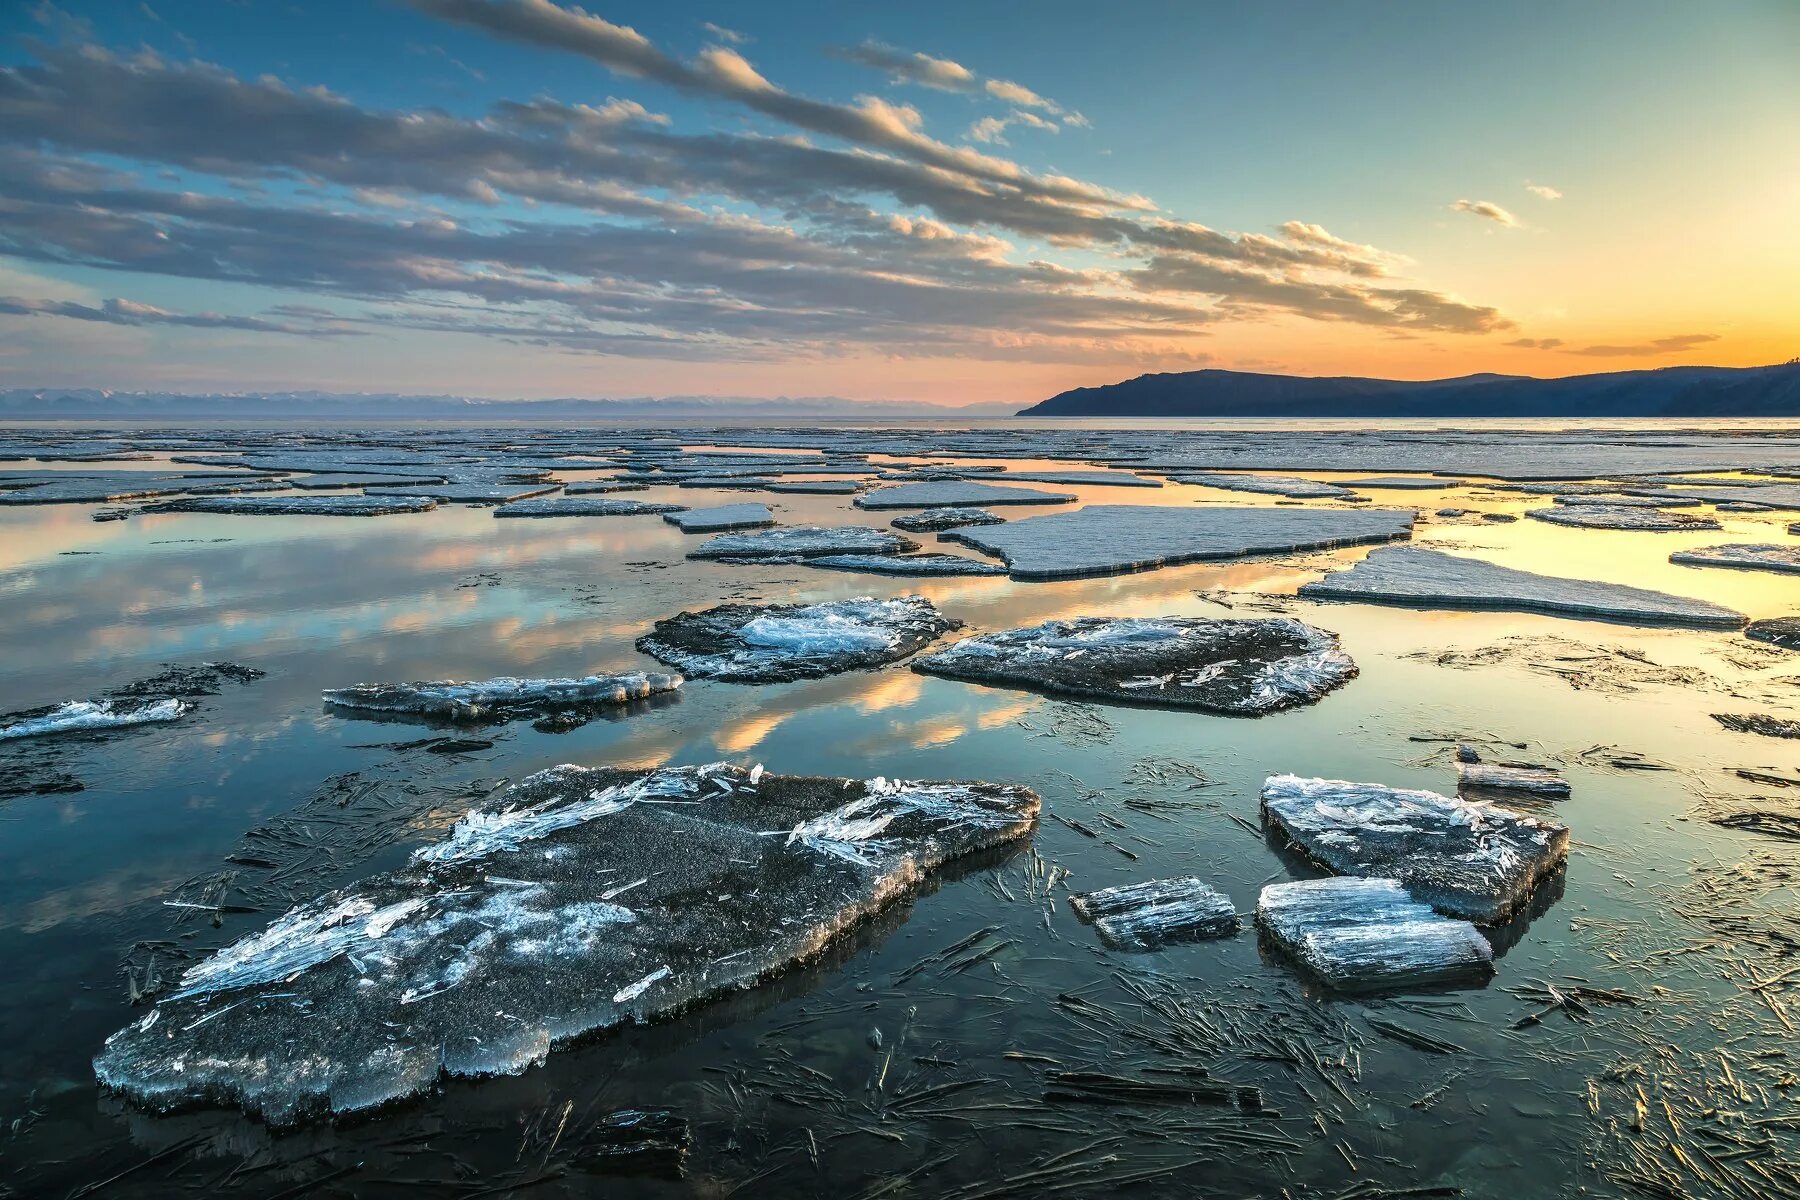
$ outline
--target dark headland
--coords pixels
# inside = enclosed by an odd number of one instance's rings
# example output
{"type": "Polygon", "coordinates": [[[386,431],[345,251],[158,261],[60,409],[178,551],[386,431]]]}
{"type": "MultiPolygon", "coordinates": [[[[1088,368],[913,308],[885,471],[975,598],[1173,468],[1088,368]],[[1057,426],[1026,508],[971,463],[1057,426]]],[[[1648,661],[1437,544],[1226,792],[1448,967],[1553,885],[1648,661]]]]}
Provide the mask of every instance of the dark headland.
{"type": "Polygon", "coordinates": [[[1115,384],[1069,390],[1018,412],[1019,416],[1135,418],[1192,417],[1800,417],[1800,359],[1783,364],[1753,368],[1681,367],[1591,374],[1559,378],[1482,374],[1439,380],[1412,381],[1351,377],[1306,377],[1211,369],[1177,373],[1146,374],[1115,384]]]}

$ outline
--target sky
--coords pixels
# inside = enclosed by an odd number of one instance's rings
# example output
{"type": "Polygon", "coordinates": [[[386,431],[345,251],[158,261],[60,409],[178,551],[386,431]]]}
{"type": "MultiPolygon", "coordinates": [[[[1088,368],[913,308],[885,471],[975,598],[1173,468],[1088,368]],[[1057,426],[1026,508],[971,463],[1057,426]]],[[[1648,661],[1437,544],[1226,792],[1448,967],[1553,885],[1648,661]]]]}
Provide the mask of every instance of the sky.
{"type": "Polygon", "coordinates": [[[0,10],[0,386],[215,392],[312,390],[519,397],[688,395],[825,396],[954,404],[1021,402],[1148,372],[1204,368],[1426,379],[1489,371],[1546,376],[1684,364],[1757,365],[1800,356],[1800,6],[1795,0],[1592,0],[1581,4],[928,2],[893,5],[401,0],[314,4],[257,0],[16,0],[0,10]]]}

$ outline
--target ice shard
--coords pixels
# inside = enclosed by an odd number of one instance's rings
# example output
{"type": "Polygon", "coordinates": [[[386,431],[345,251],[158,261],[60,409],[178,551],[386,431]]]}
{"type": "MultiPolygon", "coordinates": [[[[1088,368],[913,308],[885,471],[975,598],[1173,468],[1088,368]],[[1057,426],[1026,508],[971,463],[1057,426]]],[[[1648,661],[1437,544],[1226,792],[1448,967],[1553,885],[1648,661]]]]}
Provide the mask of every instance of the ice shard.
{"type": "Polygon", "coordinates": [[[109,1038],[93,1064],[101,1084],[159,1112],[197,1105],[236,1105],[277,1125],[360,1111],[425,1091],[442,1078],[516,1074],[571,1040],[621,1025],[658,1020],[721,993],[750,986],[820,951],[853,924],[905,895],[941,863],[1027,834],[1040,802],[1028,789],[993,784],[790,777],[714,764],[640,771],[560,766],[529,777],[458,821],[446,837],[415,852],[408,865],[321,896],[190,967],[152,1010],[109,1038]]]}
{"type": "Polygon", "coordinates": [[[1570,830],[1562,824],[1436,793],[1346,781],[1284,775],[1267,778],[1261,793],[1263,822],[1320,865],[1339,874],[1398,880],[1419,900],[1446,914],[1485,924],[1499,923],[1525,905],[1535,887],[1562,866],[1567,854],[1570,830]]]}
{"type": "Polygon", "coordinates": [[[913,663],[915,670],[979,683],[1010,686],[1101,701],[1196,709],[1233,715],[1256,716],[1314,702],[1356,675],[1357,668],[1332,633],[1289,618],[1217,619],[1183,617],[1141,618],[1083,617],[973,636],[913,663]]]}
{"type": "Polygon", "coordinates": [[[1438,915],[1430,906],[1418,902],[1394,879],[1337,877],[1264,886],[1257,907],[1257,924],[1271,941],[1310,974],[1332,987],[1347,991],[1370,991],[1484,982],[1493,975],[1492,947],[1471,922],[1438,915]]]}
{"type": "Polygon", "coordinates": [[[129,704],[118,700],[72,701],[59,705],[0,716],[0,741],[56,734],[126,727],[140,724],[169,722],[179,719],[191,707],[179,699],[168,698],[141,704],[129,704]]]}
{"type": "Polygon", "coordinates": [[[657,622],[653,631],[637,640],[639,650],[692,676],[744,683],[781,682],[873,667],[904,659],[961,623],[942,615],[929,601],[916,595],[891,599],[865,597],[807,605],[756,605],[733,603],[698,612],[684,612],[657,622]]]}

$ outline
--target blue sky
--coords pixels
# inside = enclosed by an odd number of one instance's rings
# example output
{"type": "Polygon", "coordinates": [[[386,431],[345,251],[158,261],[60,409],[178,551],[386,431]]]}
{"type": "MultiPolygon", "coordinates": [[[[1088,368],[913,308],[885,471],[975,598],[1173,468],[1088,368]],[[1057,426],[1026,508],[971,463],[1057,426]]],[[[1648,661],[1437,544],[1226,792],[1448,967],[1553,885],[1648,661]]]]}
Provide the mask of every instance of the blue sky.
{"type": "Polygon", "coordinates": [[[1366,4],[597,5],[588,12],[542,0],[454,0],[326,5],[163,1],[13,6],[0,45],[0,147],[15,156],[0,218],[0,384],[246,390],[304,387],[507,395],[819,394],[961,401],[1016,399],[1147,371],[1203,366],[1424,377],[1487,369],[1549,374],[1694,361],[1750,363],[1800,354],[1792,279],[1800,263],[1800,6],[1789,3],[1512,5],[1366,4]]]}

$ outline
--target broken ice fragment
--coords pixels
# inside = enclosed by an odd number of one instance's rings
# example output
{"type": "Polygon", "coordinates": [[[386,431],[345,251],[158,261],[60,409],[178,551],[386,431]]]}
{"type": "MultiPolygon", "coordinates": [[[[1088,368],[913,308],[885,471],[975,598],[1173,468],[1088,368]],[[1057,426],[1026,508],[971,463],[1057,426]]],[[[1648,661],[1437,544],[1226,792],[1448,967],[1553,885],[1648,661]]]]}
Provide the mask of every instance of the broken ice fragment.
{"type": "Polygon", "coordinates": [[[847,554],[821,556],[802,559],[805,564],[812,567],[901,576],[1004,576],[1007,572],[1004,566],[957,555],[940,554],[885,555],[847,554]]]}
{"type": "Polygon", "coordinates": [[[1486,924],[1497,923],[1523,907],[1535,887],[1565,862],[1570,830],[1561,824],[1427,791],[1391,788],[1376,784],[1283,775],[1266,779],[1261,794],[1264,825],[1282,834],[1311,859],[1336,873],[1398,880],[1416,897],[1442,912],[1486,924]]]}
{"type": "Polygon", "coordinates": [[[586,1132],[579,1135],[569,1161],[577,1169],[593,1173],[680,1179],[691,1142],[689,1122],[666,1110],[621,1110],[602,1117],[586,1132]]]}
{"type": "Polygon", "coordinates": [[[1458,763],[1459,792],[1466,796],[1487,792],[1506,793],[1522,793],[1549,799],[1564,799],[1571,794],[1570,785],[1556,772],[1547,768],[1473,762],[1458,763]]]}
{"type": "Polygon", "coordinates": [[[1657,532],[1688,530],[1715,530],[1721,528],[1716,520],[1704,516],[1625,506],[1595,504],[1591,505],[1557,505],[1525,511],[1527,517],[1548,523],[1586,528],[1657,532]]]}
{"type": "Polygon", "coordinates": [[[1239,919],[1230,898],[1196,878],[1188,877],[1124,885],[1071,896],[1071,904],[1082,918],[1093,923],[1107,943],[1125,949],[1151,949],[1170,942],[1230,936],[1239,931],[1239,919]]]}
{"type": "Polygon", "coordinates": [[[1258,475],[1208,471],[1182,473],[1169,476],[1174,482],[1248,493],[1277,495],[1295,499],[1322,498],[1341,499],[1351,497],[1354,493],[1342,486],[1292,476],[1278,475],[1258,475]]]}
{"type": "Polygon", "coordinates": [[[775,525],[775,517],[766,505],[752,502],[699,508],[683,512],[671,512],[663,519],[689,533],[713,533],[728,530],[757,528],[775,525]]]}
{"type": "Polygon", "coordinates": [[[856,507],[867,509],[962,507],[966,506],[1063,504],[1071,502],[1077,497],[1067,493],[1056,493],[1033,488],[1000,486],[972,481],[925,481],[878,488],[857,498],[853,503],[856,507]]]}
{"type": "Polygon", "coordinates": [[[323,700],[332,706],[364,712],[419,716],[458,721],[508,720],[563,709],[620,705],[681,688],[683,680],[679,675],[637,672],[625,674],[564,678],[531,679],[503,677],[482,681],[426,681],[397,684],[362,684],[323,692],[323,700]]]}
{"type": "Polygon", "coordinates": [[[1671,553],[1669,561],[1680,565],[1765,570],[1784,573],[1800,573],[1800,547],[1774,544],[1724,544],[1671,553]]]}
{"type": "Polygon", "coordinates": [[[1336,635],[1292,619],[1122,618],[1083,617],[974,636],[913,663],[915,670],[974,682],[1012,686],[1103,701],[1195,709],[1237,715],[1259,715],[1314,702],[1356,675],[1356,664],[1339,648],[1336,635]]]}
{"type": "Polygon", "coordinates": [[[911,596],[880,600],[866,597],[809,605],[769,605],[728,604],[698,612],[684,612],[657,622],[653,631],[637,640],[638,649],[693,676],[748,683],[786,681],[872,667],[903,659],[962,623],[943,616],[926,598],[911,596]]]}
{"type": "Polygon", "coordinates": [[[322,896],[188,969],[170,996],[109,1039],[94,1063],[101,1084],[155,1110],[228,1102],[277,1124],[369,1109],[423,1091],[445,1076],[516,1074],[568,1041],[629,1022],[657,1020],[717,994],[753,985],[793,962],[814,956],[852,924],[897,900],[945,861],[1024,836],[1036,818],[1040,800],[1027,789],[999,785],[759,776],[723,763],[646,772],[562,766],[532,775],[459,821],[447,839],[418,851],[408,865],[322,896]],[[595,900],[595,880],[645,880],[613,903],[595,900]],[[832,836],[857,847],[855,856],[831,852],[832,836]],[[797,827],[820,831],[816,838],[788,836],[797,827]]]}
{"type": "Polygon", "coordinates": [[[53,734],[123,727],[141,724],[173,721],[181,717],[191,707],[179,699],[169,698],[141,705],[128,705],[115,700],[71,701],[57,706],[10,715],[9,723],[0,724],[0,741],[53,734]]]}
{"type": "Polygon", "coordinates": [[[1257,907],[1257,924],[1281,950],[1326,984],[1348,992],[1484,981],[1493,975],[1492,948],[1471,922],[1443,917],[1413,899],[1395,879],[1338,877],[1269,885],[1263,889],[1257,907]]]}
{"type": "Polygon", "coordinates": [[[1747,638],[1773,645],[1789,650],[1800,650],[1800,617],[1778,617],[1751,622],[1743,631],[1747,638]]]}
{"type": "Polygon", "coordinates": [[[862,526],[827,527],[791,526],[750,533],[724,534],[711,539],[689,553],[689,558],[741,560],[769,559],[776,560],[842,554],[893,554],[918,550],[918,544],[910,539],[881,529],[862,526]]]}
{"type": "Polygon", "coordinates": [[[894,518],[890,523],[894,528],[911,533],[941,532],[956,528],[1004,523],[1004,518],[980,508],[970,507],[939,507],[894,518]]]}
{"type": "Polygon", "coordinates": [[[165,502],[147,506],[144,512],[225,515],[270,515],[373,516],[424,512],[438,507],[437,499],[413,494],[390,496],[331,495],[293,496],[204,496],[165,502]]]}
{"type": "Polygon", "coordinates": [[[493,508],[493,515],[498,518],[539,518],[581,516],[620,516],[675,513],[682,510],[680,505],[600,497],[550,496],[517,500],[493,508]]]}

